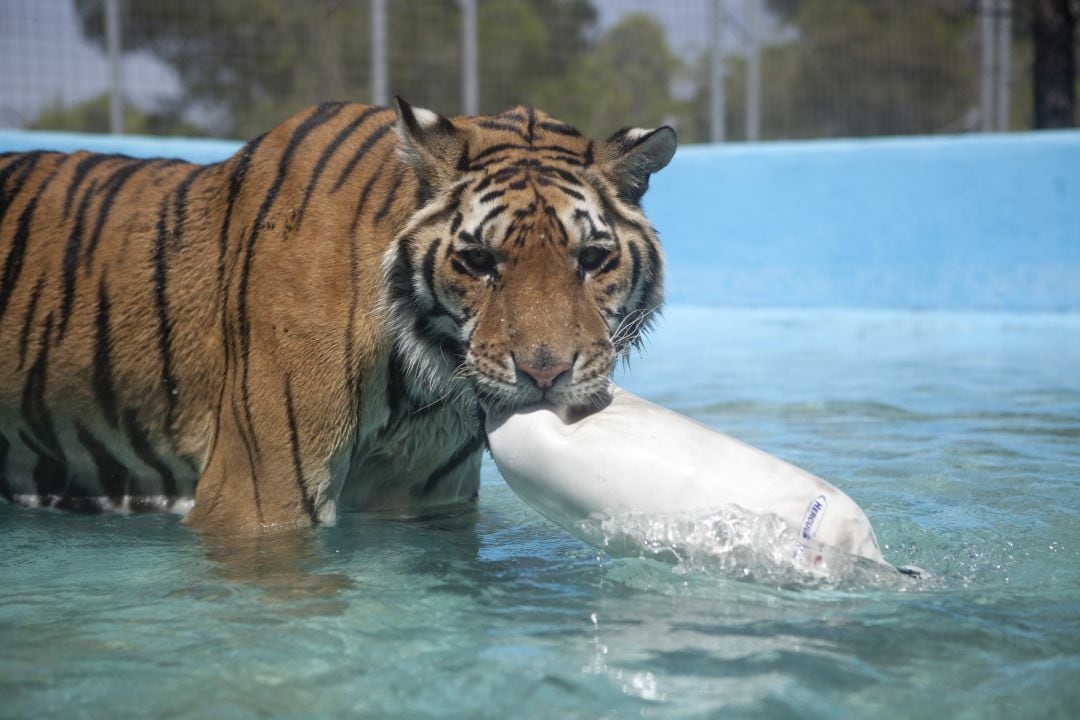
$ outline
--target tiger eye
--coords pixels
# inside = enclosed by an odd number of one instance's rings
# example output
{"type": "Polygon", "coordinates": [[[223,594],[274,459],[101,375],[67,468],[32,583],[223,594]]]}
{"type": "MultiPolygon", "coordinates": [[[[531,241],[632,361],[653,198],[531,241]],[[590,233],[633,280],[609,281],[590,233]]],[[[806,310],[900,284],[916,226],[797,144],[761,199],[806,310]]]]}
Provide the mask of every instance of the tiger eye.
{"type": "Polygon", "coordinates": [[[459,255],[469,268],[478,273],[485,274],[489,274],[495,269],[497,262],[493,253],[487,249],[481,248],[473,248],[459,252],[459,255]]]}
{"type": "Polygon", "coordinates": [[[578,262],[582,269],[588,272],[596,271],[603,263],[611,252],[606,248],[599,246],[586,246],[579,251],[578,256],[578,262]]]}

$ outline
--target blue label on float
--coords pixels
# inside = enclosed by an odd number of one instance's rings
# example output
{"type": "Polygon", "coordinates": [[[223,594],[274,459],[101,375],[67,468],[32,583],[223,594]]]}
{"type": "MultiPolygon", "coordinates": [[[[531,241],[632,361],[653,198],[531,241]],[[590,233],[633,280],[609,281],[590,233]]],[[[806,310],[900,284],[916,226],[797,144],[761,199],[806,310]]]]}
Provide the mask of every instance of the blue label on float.
{"type": "Polygon", "coordinates": [[[828,499],[823,495],[819,495],[810,504],[805,515],[801,528],[801,536],[804,540],[809,541],[813,540],[822,520],[828,505],[828,499]]]}

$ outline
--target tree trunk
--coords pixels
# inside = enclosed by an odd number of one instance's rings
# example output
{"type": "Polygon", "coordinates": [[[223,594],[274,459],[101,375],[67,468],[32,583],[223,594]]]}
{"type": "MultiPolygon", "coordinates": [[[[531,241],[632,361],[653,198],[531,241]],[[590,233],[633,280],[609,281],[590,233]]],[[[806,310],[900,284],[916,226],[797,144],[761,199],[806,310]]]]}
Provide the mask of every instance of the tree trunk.
{"type": "Polygon", "coordinates": [[[1035,48],[1034,69],[1034,105],[1035,127],[1040,129],[1073,127],[1075,121],[1075,96],[1076,64],[1074,44],[1076,21],[1071,5],[1071,0],[1034,0],[1033,32],[1035,48]]]}

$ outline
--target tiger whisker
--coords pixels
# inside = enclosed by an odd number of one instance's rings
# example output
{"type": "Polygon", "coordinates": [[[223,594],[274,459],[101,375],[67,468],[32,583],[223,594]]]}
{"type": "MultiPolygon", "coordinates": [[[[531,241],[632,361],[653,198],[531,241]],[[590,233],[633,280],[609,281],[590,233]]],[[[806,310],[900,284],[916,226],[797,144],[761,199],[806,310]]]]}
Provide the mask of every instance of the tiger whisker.
{"type": "Polygon", "coordinates": [[[626,345],[628,339],[640,336],[640,332],[649,312],[647,309],[637,309],[627,314],[620,322],[611,336],[611,342],[620,353],[624,348],[620,346],[626,345]]]}

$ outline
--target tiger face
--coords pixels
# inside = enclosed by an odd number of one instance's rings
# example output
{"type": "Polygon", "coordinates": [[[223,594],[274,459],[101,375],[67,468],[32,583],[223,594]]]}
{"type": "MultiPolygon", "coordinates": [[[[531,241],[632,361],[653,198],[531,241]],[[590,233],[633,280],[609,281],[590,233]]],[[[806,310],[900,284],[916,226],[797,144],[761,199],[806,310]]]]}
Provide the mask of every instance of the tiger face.
{"type": "Polygon", "coordinates": [[[573,128],[529,108],[519,108],[495,117],[450,119],[398,102],[401,149],[420,179],[421,206],[388,249],[384,262],[387,312],[397,347],[411,370],[431,385],[471,391],[489,410],[508,411],[541,402],[573,407],[592,404],[605,396],[614,362],[639,340],[662,301],[662,257],[657,236],[639,207],[650,174],[667,165],[675,150],[675,133],[669,128],[620,131],[601,144],[584,137],[573,128]]]}

